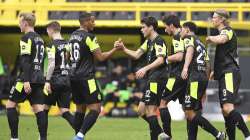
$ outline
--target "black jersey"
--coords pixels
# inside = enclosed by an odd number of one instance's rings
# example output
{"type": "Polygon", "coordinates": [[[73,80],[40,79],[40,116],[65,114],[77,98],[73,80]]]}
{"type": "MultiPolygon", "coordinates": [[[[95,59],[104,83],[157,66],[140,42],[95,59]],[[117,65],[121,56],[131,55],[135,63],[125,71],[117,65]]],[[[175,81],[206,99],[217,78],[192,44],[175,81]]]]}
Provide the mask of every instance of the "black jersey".
{"type": "Polygon", "coordinates": [[[69,43],[71,50],[71,65],[72,73],[71,77],[74,79],[85,79],[94,78],[95,73],[95,69],[93,52],[100,47],[95,36],[94,35],[83,30],[78,30],[74,32],[73,32],[70,38],[69,43]]]}
{"type": "Polygon", "coordinates": [[[239,67],[238,57],[239,58],[237,50],[237,37],[235,33],[232,29],[231,27],[226,27],[220,31],[220,35],[226,35],[228,38],[230,40],[223,44],[218,44],[216,47],[215,59],[214,64],[214,75],[216,80],[220,79],[220,78],[224,73],[229,72],[230,72],[241,69],[239,67]]]}
{"type": "Polygon", "coordinates": [[[206,67],[206,63],[208,63],[207,58],[207,51],[205,46],[200,40],[197,36],[193,35],[189,35],[183,38],[184,46],[185,50],[189,47],[193,47],[194,49],[193,57],[191,63],[189,67],[189,80],[192,81],[207,81],[206,67]]]}
{"type": "Polygon", "coordinates": [[[20,59],[21,71],[19,76],[20,80],[24,82],[37,83],[44,83],[45,81],[43,69],[44,57],[44,42],[42,38],[37,33],[33,32],[29,32],[22,36],[22,37],[20,41],[20,59]]]}
{"type": "MultiPolygon", "coordinates": [[[[173,55],[179,52],[183,52],[183,54],[185,50],[184,48],[183,41],[180,36],[180,32],[177,33],[177,34],[173,36],[172,42],[171,49],[170,53],[167,55],[170,55],[168,56],[173,55]]],[[[181,74],[184,62],[184,58],[183,61],[179,62],[175,62],[169,63],[170,65],[169,64],[170,70],[170,77],[174,77],[179,78],[181,77],[181,74]]]]}
{"type": "MultiPolygon", "coordinates": [[[[156,57],[167,57],[167,49],[165,41],[158,35],[153,41],[149,40],[149,39],[144,42],[140,48],[145,54],[146,52],[146,57],[147,65],[153,62],[158,58],[156,57]]],[[[147,76],[148,80],[155,80],[162,79],[166,78],[168,73],[167,70],[167,66],[165,63],[157,68],[149,71],[146,76],[147,76]]]]}
{"type": "Polygon", "coordinates": [[[66,53],[67,55],[67,50],[68,42],[62,39],[56,39],[58,40],[53,40],[53,42],[48,46],[47,50],[48,52],[48,56],[51,57],[55,58],[55,66],[54,70],[53,75],[68,75],[68,68],[69,70],[68,65],[67,57],[66,53]]]}

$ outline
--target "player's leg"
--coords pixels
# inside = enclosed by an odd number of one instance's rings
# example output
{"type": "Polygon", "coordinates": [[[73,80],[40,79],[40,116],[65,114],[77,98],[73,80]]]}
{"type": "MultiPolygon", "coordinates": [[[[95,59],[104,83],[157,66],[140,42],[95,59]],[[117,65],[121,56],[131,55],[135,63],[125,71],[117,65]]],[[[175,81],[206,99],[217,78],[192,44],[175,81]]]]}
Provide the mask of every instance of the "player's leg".
{"type": "Polygon", "coordinates": [[[16,109],[17,103],[14,102],[10,100],[8,100],[6,104],[7,114],[8,121],[9,127],[11,131],[11,139],[18,139],[18,129],[19,119],[19,115],[16,109]]]}
{"type": "Polygon", "coordinates": [[[29,96],[28,98],[32,107],[33,111],[35,114],[37,122],[37,124],[40,136],[40,140],[47,140],[47,134],[48,122],[48,118],[45,111],[44,112],[45,104],[45,96],[43,92],[44,85],[36,84],[31,84],[32,92],[29,96]]]}
{"type": "Polygon", "coordinates": [[[74,116],[74,120],[75,134],[77,134],[79,132],[84,120],[85,116],[86,109],[86,105],[84,104],[77,104],[76,107],[76,111],[74,116]]]}
{"type": "MultiPolygon", "coordinates": [[[[145,108],[145,103],[143,102],[143,99],[139,102],[139,105],[138,105],[138,114],[141,118],[147,122],[149,121],[147,120],[147,116],[146,116],[146,108],[145,108]]],[[[142,97],[143,98],[143,97],[142,97]]]]}
{"type": "Polygon", "coordinates": [[[240,73],[238,72],[233,72],[229,73],[226,73],[219,81],[219,91],[220,99],[222,106],[222,110],[225,121],[226,130],[229,136],[229,140],[235,140],[235,126],[237,126],[243,133],[245,137],[246,138],[250,139],[250,134],[249,130],[246,125],[243,118],[239,112],[234,108],[235,99],[237,96],[240,85],[241,79],[240,73]]]}
{"type": "MultiPolygon", "coordinates": [[[[206,81],[202,82],[197,82],[197,81],[195,82],[190,82],[188,85],[187,91],[187,95],[185,97],[185,113],[186,117],[190,123],[191,125],[189,131],[193,129],[191,126],[194,124],[199,125],[200,127],[208,132],[214,136],[218,140],[224,140],[225,138],[225,134],[221,132],[220,132],[206,119],[200,114],[196,113],[195,109],[196,110],[200,110],[202,106],[200,105],[202,104],[201,102],[204,92],[205,91],[207,86],[207,82],[206,81]]],[[[189,140],[194,140],[192,134],[191,134],[189,138],[189,140]]]]}
{"type": "Polygon", "coordinates": [[[22,102],[26,99],[27,95],[24,91],[23,88],[23,83],[21,82],[17,82],[12,88],[10,92],[9,100],[8,100],[6,104],[7,114],[8,121],[10,130],[11,130],[11,138],[14,139],[18,139],[18,129],[19,119],[19,115],[16,109],[17,103],[22,102]]]}
{"type": "Polygon", "coordinates": [[[171,117],[170,113],[168,109],[168,101],[164,100],[161,100],[159,108],[161,120],[162,120],[162,124],[164,132],[169,136],[172,137],[171,128],[171,117]]]}

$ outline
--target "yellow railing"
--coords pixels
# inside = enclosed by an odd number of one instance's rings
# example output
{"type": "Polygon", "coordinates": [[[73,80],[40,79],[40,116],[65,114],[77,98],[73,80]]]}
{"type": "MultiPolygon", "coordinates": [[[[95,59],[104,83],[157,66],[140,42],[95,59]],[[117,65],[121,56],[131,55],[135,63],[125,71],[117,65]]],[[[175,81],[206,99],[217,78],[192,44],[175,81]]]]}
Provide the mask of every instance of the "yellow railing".
{"type": "MultiPolygon", "coordinates": [[[[109,27],[136,27],[140,26],[141,12],[186,12],[186,20],[191,21],[193,12],[211,12],[217,9],[225,9],[231,12],[237,12],[239,17],[231,22],[231,23],[234,28],[243,29],[250,29],[250,21],[244,21],[243,16],[244,12],[250,12],[250,3],[145,3],[121,3],[97,3],[87,2],[89,3],[79,2],[81,3],[57,2],[51,3],[47,2],[31,3],[25,2],[19,3],[13,2],[5,3],[0,3],[0,8],[1,12],[0,19],[0,26],[17,26],[18,23],[17,18],[17,12],[25,12],[32,11],[36,13],[37,17],[37,25],[42,26],[46,25],[49,21],[48,16],[49,11],[89,11],[87,12],[95,11],[99,11],[101,12],[106,11],[119,12],[126,11],[135,12],[135,19],[129,20],[97,20],[96,22],[97,26],[102,27],[104,26],[109,27]]],[[[79,24],[77,20],[58,20],[62,25],[70,27],[77,26],[79,24]]],[[[197,25],[201,27],[206,27],[210,25],[208,21],[196,21],[197,25]]],[[[158,23],[162,26],[161,22],[158,23]]]]}

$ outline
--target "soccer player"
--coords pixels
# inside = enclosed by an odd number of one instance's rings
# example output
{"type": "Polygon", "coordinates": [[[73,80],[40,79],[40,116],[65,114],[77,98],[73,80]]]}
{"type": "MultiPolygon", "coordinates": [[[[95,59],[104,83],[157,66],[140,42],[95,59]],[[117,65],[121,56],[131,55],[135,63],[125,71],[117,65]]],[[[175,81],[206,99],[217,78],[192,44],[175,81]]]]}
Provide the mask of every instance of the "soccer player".
{"type": "Polygon", "coordinates": [[[168,140],[171,138],[166,134],[164,133],[157,119],[156,111],[157,111],[165,86],[167,77],[167,66],[165,62],[165,58],[167,55],[166,45],[164,40],[160,37],[156,31],[158,26],[157,20],[153,17],[146,17],[141,20],[141,24],[142,26],[141,31],[146,39],[140,48],[135,51],[129,49],[125,47],[123,43],[122,43],[117,46],[122,46],[124,52],[129,56],[135,59],[139,59],[144,53],[147,54],[147,65],[140,69],[136,73],[136,78],[139,79],[146,77],[147,79],[147,87],[142,99],[145,104],[146,113],[147,117],[146,119],[149,124],[151,134],[151,140],[157,140],[159,136],[161,140],[168,140]]]}
{"type": "MultiPolygon", "coordinates": [[[[191,134],[191,137],[189,134],[189,140],[195,140],[192,135],[193,130],[192,128],[192,124],[201,126],[201,128],[202,128],[211,134],[218,140],[225,140],[226,136],[224,132],[219,132],[215,127],[211,125],[209,121],[202,117],[201,114],[195,112],[202,108],[202,100],[203,94],[204,94],[207,87],[208,81],[207,75],[206,60],[207,53],[206,48],[202,42],[200,40],[195,34],[197,28],[195,24],[192,22],[187,22],[183,24],[183,25],[181,33],[181,38],[183,39],[185,51],[185,61],[181,75],[181,77],[185,80],[189,79],[188,80],[187,89],[186,93],[185,98],[184,108],[186,117],[191,122],[190,126],[191,125],[189,130],[191,134]]],[[[193,134],[196,135],[198,134],[193,134]]]]}
{"type": "Polygon", "coordinates": [[[168,79],[166,86],[165,92],[163,96],[163,100],[161,101],[160,108],[160,112],[163,124],[164,131],[169,135],[171,136],[171,117],[168,110],[167,106],[168,104],[171,100],[175,101],[177,98],[181,104],[183,103],[186,89],[186,86],[187,82],[181,78],[181,71],[183,66],[184,60],[183,56],[184,54],[184,49],[183,42],[180,36],[181,29],[180,20],[176,15],[170,15],[168,16],[163,18],[163,22],[165,27],[165,32],[172,36],[172,43],[169,54],[168,55],[167,60],[169,63],[169,73],[170,77],[168,79]]]}
{"type": "Polygon", "coordinates": [[[43,92],[44,83],[45,81],[43,72],[44,52],[44,41],[34,30],[36,19],[35,15],[31,13],[21,13],[19,16],[19,26],[21,30],[24,34],[20,41],[20,57],[19,59],[21,67],[20,70],[21,71],[16,81],[15,85],[11,88],[9,99],[6,105],[7,110],[7,114],[9,125],[11,132],[11,140],[18,140],[18,129],[19,117],[18,113],[16,109],[18,103],[23,102],[28,99],[36,116],[37,122],[38,127],[40,135],[40,140],[47,140],[47,121],[46,114],[44,110],[44,102],[45,96],[43,92]]]}
{"type": "Polygon", "coordinates": [[[113,53],[119,49],[119,47],[115,47],[111,50],[107,52],[102,52],[96,38],[94,34],[90,33],[94,29],[95,23],[95,17],[90,14],[92,13],[85,13],[79,16],[79,20],[80,24],[80,28],[72,33],[69,42],[71,49],[71,62],[72,72],[71,80],[72,94],[73,100],[76,105],[76,112],[75,119],[77,122],[76,126],[80,126],[78,132],[74,138],[74,140],[84,140],[85,135],[91,128],[95,123],[99,115],[101,108],[101,97],[99,89],[96,82],[95,75],[95,69],[94,60],[95,58],[100,61],[103,61],[111,57],[113,53]],[[89,110],[88,114],[84,117],[85,108],[86,106],[89,110]],[[78,119],[82,118],[82,120],[78,120],[78,119]]]}
{"type": "Polygon", "coordinates": [[[74,127],[74,116],[69,112],[71,91],[70,86],[70,82],[68,68],[67,69],[68,61],[67,54],[68,42],[63,39],[60,32],[61,32],[61,28],[60,24],[56,21],[51,21],[47,26],[47,32],[49,37],[53,40],[51,44],[47,47],[48,61],[48,67],[46,77],[45,90],[47,91],[48,95],[46,98],[45,103],[45,109],[47,117],[48,117],[48,113],[51,105],[56,105],[56,102],[60,108],[60,112],[63,118],[67,120],[73,129],[74,127]]]}
{"type": "MultiPolygon", "coordinates": [[[[219,96],[223,114],[225,120],[225,124],[226,130],[230,140],[235,140],[235,127],[237,126],[243,133],[246,139],[246,140],[250,140],[250,133],[241,115],[235,108],[234,103],[235,105],[235,100],[237,96],[240,85],[241,80],[240,69],[238,58],[239,58],[237,51],[237,38],[236,34],[230,26],[229,23],[229,19],[230,17],[228,12],[224,10],[216,10],[213,15],[212,21],[215,28],[219,30],[219,35],[213,36],[209,36],[206,38],[206,42],[216,44],[216,48],[214,66],[214,79],[219,82],[219,96]]],[[[213,77],[213,74],[210,75],[213,77]]]]}

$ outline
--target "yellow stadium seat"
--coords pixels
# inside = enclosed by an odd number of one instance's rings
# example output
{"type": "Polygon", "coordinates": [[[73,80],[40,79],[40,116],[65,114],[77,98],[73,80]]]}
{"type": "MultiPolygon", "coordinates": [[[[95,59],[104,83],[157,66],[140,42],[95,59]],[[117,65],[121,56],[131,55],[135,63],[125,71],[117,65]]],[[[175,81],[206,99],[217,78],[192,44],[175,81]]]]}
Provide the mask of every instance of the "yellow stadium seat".
{"type": "Polygon", "coordinates": [[[4,10],[1,16],[2,19],[7,20],[11,20],[16,19],[16,11],[14,10],[4,10]]]}
{"type": "Polygon", "coordinates": [[[35,2],[35,0],[20,0],[20,2],[25,3],[30,3],[30,4],[35,2]]]}
{"type": "Polygon", "coordinates": [[[67,1],[65,0],[52,0],[52,2],[59,3],[63,3],[67,1]]]}
{"type": "Polygon", "coordinates": [[[44,4],[49,3],[53,0],[36,0],[36,3],[46,3],[44,4]]]}
{"type": "Polygon", "coordinates": [[[6,3],[19,3],[21,1],[19,0],[5,0],[6,3]]]}

